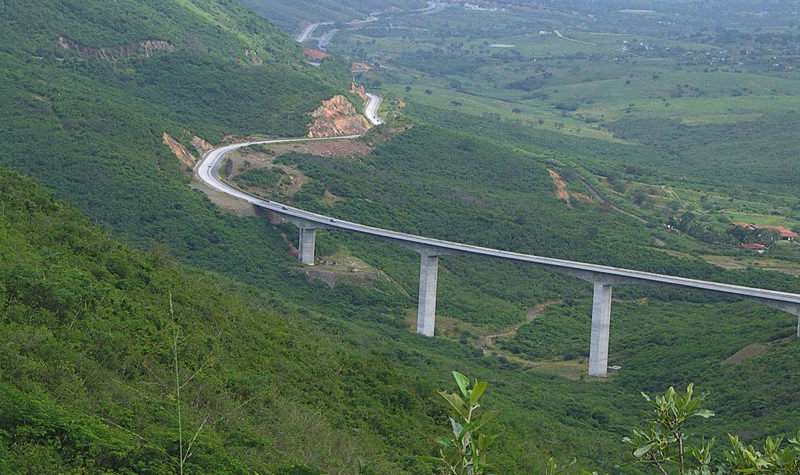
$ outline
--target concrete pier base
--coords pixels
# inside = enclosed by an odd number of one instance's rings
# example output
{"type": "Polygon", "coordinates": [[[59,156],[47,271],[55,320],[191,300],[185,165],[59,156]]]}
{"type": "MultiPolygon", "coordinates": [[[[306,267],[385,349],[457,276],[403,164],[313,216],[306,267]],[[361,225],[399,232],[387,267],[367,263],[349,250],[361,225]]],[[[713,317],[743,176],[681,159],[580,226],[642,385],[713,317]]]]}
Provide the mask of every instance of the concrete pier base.
{"type": "Polygon", "coordinates": [[[592,317],[591,336],[589,366],[588,375],[595,376],[603,377],[607,376],[608,356],[612,294],[612,285],[601,282],[595,282],[594,287],[592,317]]]}
{"type": "Polygon", "coordinates": [[[301,263],[308,265],[314,265],[315,251],[315,245],[316,229],[300,227],[299,232],[298,258],[301,263]]]}
{"type": "Polygon", "coordinates": [[[417,333],[430,337],[434,336],[437,285],[438,273],[438,256],[422,253],[421,252],[419,297],[417,321],[417,333]]]}

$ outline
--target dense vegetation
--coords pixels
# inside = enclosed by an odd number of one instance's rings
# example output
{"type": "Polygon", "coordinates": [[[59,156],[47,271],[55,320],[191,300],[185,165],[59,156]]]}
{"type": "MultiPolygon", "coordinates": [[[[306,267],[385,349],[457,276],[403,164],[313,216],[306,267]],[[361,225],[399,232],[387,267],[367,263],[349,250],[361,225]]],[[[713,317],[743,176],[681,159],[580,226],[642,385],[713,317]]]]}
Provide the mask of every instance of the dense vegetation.
{"type": "Polygon", "coordinates": [[[432,400],[433,386],[384,357],[366,354],[333,336],[347,327],[289,304],[274,294],[262,292],[216,275],[185,268],[156,252],[140,253],[123,247],[48,192],[16,174],[3,170],[0,174],[0,253],[0,334],[2,338],[0,442],[0,466],[4,473],[49,473],[86,470],[125,473],[167,473],[178,467],[178,404],[182,411],[184,444],[204,423],[186,466],[188,473],[277,472],[300,461],[327,471],[355,470],[360,460],[373,473],[420,469],[411,455],[425,450],[427,434],[440,411],[432,400]],[[182,388],[176,393],[175,362],[182,388]]]}
{"type": "MultiPolygon", "coordinates": [[[[89,221],[24,178],[3,171],[0,187],[0,317],[4,364],[0,365],[0,470],[162,472],[175,469],[180,452],[175,377],[188,381],[181,391],[184,445],[205,420],[187,464],[188,472],[302,472],[421,473],[429,469],[417,455],[434,455],[430,438],[446,418],[433,396],[454,368],[490,382],[495,391],[484,398],[502,413],[491,430],[498,434],[495,463],[507,473],[540,473],[549,455],[608,472],[628,458],[620,442],[635,415],[628,410],[636,392],[706,380],[720,414],[702,433],[737,432],[746,437],[796,432],[798,381],[790,367],[799,355],[793,319],[754,304],[730,303],[714,296],[656,288],[615,288],[611,357],[624,370],[606,382],[585,379],[590,287],[531,267],[457,257],[441,259],[438,339],[427,339],[408,333],[408,316],[416,304],[418,256],[387,244],[321,231],[317,254],[355,254],[394,281],[376,288],[311,282],[287,251],[297,238],[294,227],[222,213],[189,185],[185,172],[161,141],[165,131],[188,147],[194,134],[217,144],[226,134],[305,135],[308,114],[321,100],[350,88],[350,76],[343,62],[330,58],[317,68],[304,63],[298,46],[274,27],[229,0],[5,2],[0,14],[0,163],[33,176],[78,207],[89,221]],[[109,62],[91,51],[120,48],[152,40],[165,41],[175,48],[109,62]],[[540,316],[497,341],[491,352],[475,348],[482,338],[520,324],[533,304],[549,304],[540,316]],[[110,238],[109,233],[148,252],[134,252],[110,238]]],[[[727,271],[698,259],[706,245],[660,227],[668,216],[626,201],[638,189],[647,196],[664,180],[708,193],[708,210],[722,202],[725,182],[736,179],[743,188],[738,203],[755,196],[765,212],[791,220],[790,159],[784,152],[752,176],[778,190],[768,197],[746,188],[747,166],[719,178],[703,159],[714,151],[698,144],[722,135],[732,141],[720,164],[737,163],[748,150],[736,131],[757,124],[781,139],[759,142],[776,152],[790,142],[791,115],[747,119],[689,129],[669,119],[652,123],[655,108],[672,111],[659,96],[675,90],[675,105],[701,93],[644,63],[631,82],[637,98],[619,97],[630,62],[610,68],[601,81],[586,81],[612,60],[546,42],[545,70],[537,72],[530,55],[493,48],[485,38],[436,45],[449,59],[428,72],[447,76],[412,83],[404,70],[386,70],[372,77],[407,99],[404,114],[415,122],[376,130],[383,141],[369,155],[354,160],[292,153],[277,159],[299,167],[310,179],[293,198],[301,206],[374,225],[489,246],[745,284],[798,291],[797,278],[758,270],[727,271]],[[561,174],[570,193],[592,198],[566,201],[556,198],[549,169],[561,174]],[[507,84],[493,85],[476,65],[511,70],[507,84]],[[587,96],[605,91],[611,99],[595,111],[587,96]],[[476,98],[519,110],[475,107],[476,98]],[[648,126],[660,134],[642,146],[648,126]],[[611,139],[611,132],[627,137],[626,144],[611,139]],[[607,202],[590,197],[596,186],[607,202]],[[677,155],[684,169],[672,170],[677,155]],[[555,86],[569,76],[577,82],[555,86]]],[[[414,27],[476,35],[520,26],[459,11],[452,16],[396,14],[391,21],[408,21],[400,29],[364,27],[396,42],[414,27]]],[[[738,98],[731,86],[741,77],[708,72],[725,85],[712,95],[726,107],[738,98]]],[[[791,81],[736,90],[743,95],[791,94],[791,81]]],[[[255,171],[241,175],[243,184],[269,187],[274,178],[255,171]]],[[[356,51],[373,40],[343,33],[356,51]]],[[[418,57],[440,58],[424,41],[418,57]]]]}

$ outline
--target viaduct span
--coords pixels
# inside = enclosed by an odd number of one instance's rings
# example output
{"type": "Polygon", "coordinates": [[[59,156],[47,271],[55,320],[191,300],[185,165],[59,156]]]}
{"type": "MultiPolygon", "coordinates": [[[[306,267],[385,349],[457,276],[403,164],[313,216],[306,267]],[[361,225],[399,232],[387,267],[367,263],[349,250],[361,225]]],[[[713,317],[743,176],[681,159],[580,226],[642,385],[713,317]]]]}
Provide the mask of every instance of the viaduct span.
{"type": "MultiPolygon", "coordinates": [[[[590,282],[594,287],[588,375],[603,377],[607,375],[609,335],[613,286],[621,284],[660,284],[712,291],[758,302],[798,316],[797,334],[800,338],[800,294],[796,294],[699,280],[512,252],[452,242],[378,228],[314,213],[279,203],[260,199],[232,187],[219,178],[218,169],[226,154],[236,149],[261,144],[307,141],[306,138],[255,141],[224,146],[208,152],[193,169],[198,178],[216,190],[250,203],[258,210],[277,214],[299,228],[299,261],[307,265],[314,265],[316,231],[320,229],[337,229],[369,235],[412,250],[420,255],[420,273],[417,321],[417,333],[430,337],[434,336],[438,261],[439,257],[455,255],[476,255],[525,262],[590,282]]],[[[358,136],[349,136],[318,140],[328,140],[354,138],[358,136]]]]}

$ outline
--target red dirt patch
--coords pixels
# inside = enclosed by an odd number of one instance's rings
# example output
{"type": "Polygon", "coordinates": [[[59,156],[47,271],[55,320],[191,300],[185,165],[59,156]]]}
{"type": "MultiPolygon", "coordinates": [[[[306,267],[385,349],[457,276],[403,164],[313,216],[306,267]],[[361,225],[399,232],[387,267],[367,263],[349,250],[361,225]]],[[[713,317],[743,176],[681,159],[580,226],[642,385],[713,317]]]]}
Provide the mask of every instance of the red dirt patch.
{"type": "Polygon", "coordinates": [[[559,174],[552,170],[548,169],[548,172],[553,182],[556,187],[556,197],[564,201],[568,204],[570,203],[570,199],[569,194],[567,191],[567,185],[560,176],[559,174]]]}

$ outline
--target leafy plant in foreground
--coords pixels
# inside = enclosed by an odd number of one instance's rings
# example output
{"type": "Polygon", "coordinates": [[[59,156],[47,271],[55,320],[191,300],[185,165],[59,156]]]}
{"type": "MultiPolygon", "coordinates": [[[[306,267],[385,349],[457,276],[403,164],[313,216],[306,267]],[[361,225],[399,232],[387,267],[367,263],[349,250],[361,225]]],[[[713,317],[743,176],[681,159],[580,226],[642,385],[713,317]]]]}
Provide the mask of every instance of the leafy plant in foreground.
{"type": "Polygon", "coordinates": [[[633,438],[627,437],[622,440],[635,447],[633,455],[637,459],[635,463],[643,463],[653,465],[665,474],[669,473],[667,467],[676,466],[679,474],[688,473],[688,469],[702,469],[710,463],[709,453],[712,443],[704,443],[697,449],[689,450],[686,444],[688,437],[683,426],[686,421],[693,417],[708,418],[714,416],[713,412],[699,406],[708,394],[704,393],[693,398],[693,384],[689,384],[685,394],[678,394],[672,386],[663,394],[659,394],[652,398],[642,392],[642,395],[652,408],[647,428],[643,430],[633,429],[633,438]],[[687,454],[692,454],[692,460],[687,460],[687,454]]]}
{"type": "Polygon", "coordinates": [[[715,460],[712,450],[715,440],[703,441],[697,448],[686,444],[689,437],[684,428],[685,422],[694,417],[711,418],[715,413],[700,406],[707,393],[694,397],[693,384],[689,383],[685,394],[680,394],[671,387],[663,394],[658,394],[653,398],[641,393],[652,409],[648,414],[648,425],[645,430],[633,429],[633,437],[625,437],[623,441],[634,447],[634,464],[646,464],[655,467],[664,475],[673,473],[697,475],[750,474],[800,474],[800,431],[796,437],[788,439],[789,445],[781,449],[782,437],[767,437],[762,453],[751,445],[746,445],[739,440],[738,436],[728,435],[732,447],[724,452],[724,461],[715,460]]]}
{"type": "Polygon", "coordinates": [[[436,441],[439,446],[439,457],[429,459],[440,465],[440,473],[458,475],[488,475],[492,473],[490,466],[487,461],[486,452],[497,436],[484,434],[479,431],[492,418],[492,413],[481,411],[478,401],[486,389],[488,384],[484,382],[474,382],[471,387],[468,377],[454,370],[453,374],[461,394],[438,391],[440,395],[452,410],[453,414],[449,419],[452,430],[449,438],[437,437],[436,441]]]}

